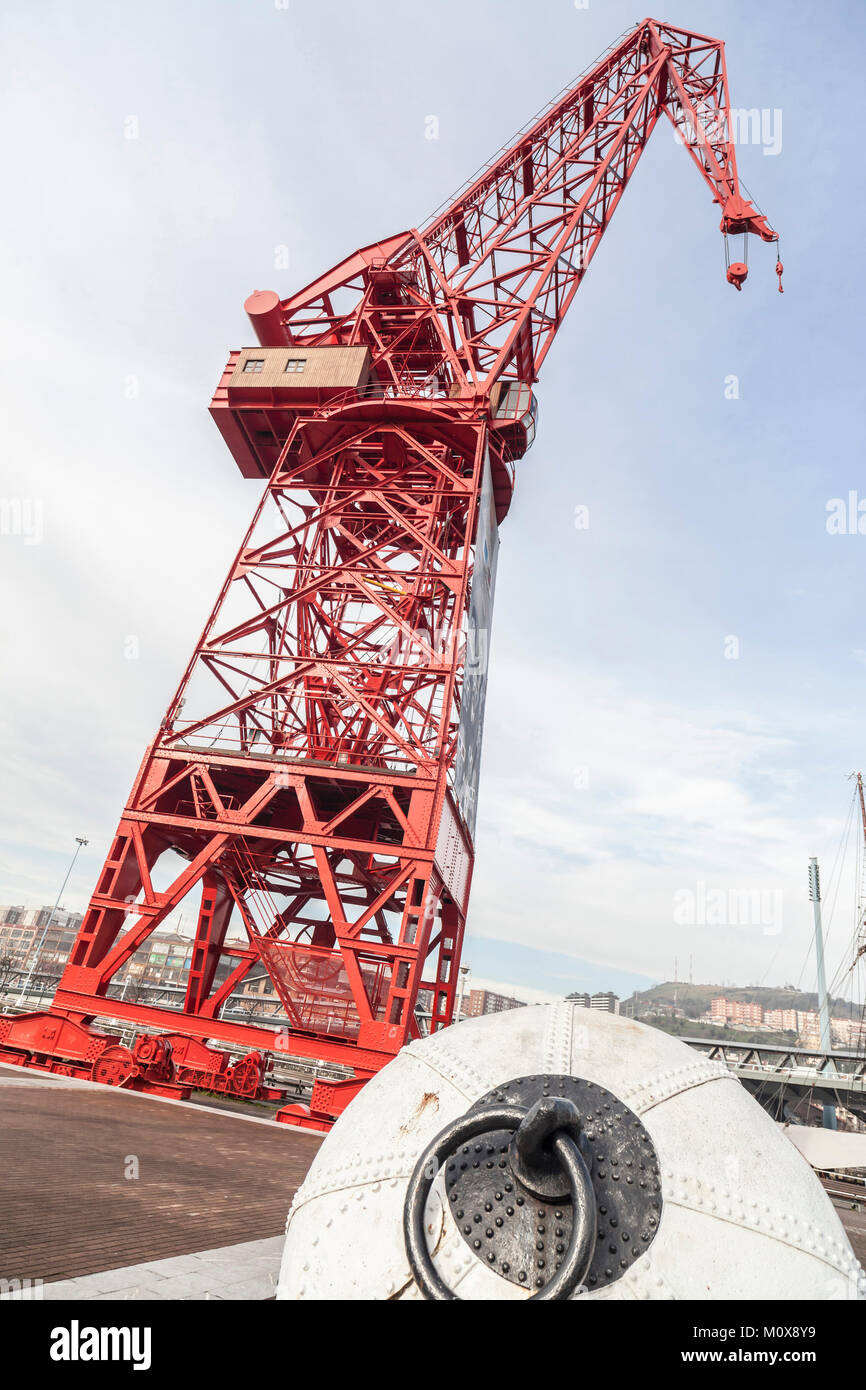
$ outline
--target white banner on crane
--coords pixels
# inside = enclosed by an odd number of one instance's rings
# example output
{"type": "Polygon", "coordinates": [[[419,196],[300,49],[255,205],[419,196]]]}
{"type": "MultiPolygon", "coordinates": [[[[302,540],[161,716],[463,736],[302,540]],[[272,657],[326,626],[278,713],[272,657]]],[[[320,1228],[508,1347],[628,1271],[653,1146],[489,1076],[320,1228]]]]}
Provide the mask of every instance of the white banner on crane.
{"type": "Polygon", "coordinates": [[[488,673],[490,642],[499,542],[490,461],[487,453],[483,471],[467,626],[461,713],[454,770],[454,796],[474,842],[488,673]]]}

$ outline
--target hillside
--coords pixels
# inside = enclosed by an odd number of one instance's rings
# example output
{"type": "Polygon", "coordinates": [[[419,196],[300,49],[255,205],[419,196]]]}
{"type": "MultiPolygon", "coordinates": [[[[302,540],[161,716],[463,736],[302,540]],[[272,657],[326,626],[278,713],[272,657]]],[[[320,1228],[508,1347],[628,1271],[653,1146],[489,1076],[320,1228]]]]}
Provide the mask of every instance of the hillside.
{"type": "MultiPolygon", "coordinates": [[[[760,1004],[764,1009],[791,1009],[801,1012],[818,1011],[818,993],[797,990],[791,986],[757,986],[735,987],[707,984],[692,984],[681,982],[666,982],[649,989],[635,993],[629,1000],[623,1001],[622,1012],[631,1012],[633,1006],[637,1015],[652,1008],[654,1004],[673,1006],[683,1010],[688,1018],[696,1018],[709,1012],[712,999],[722,996],[735,1001],[760,1004]]],[[[831,999],[832,1017],[843,1019],[860,1018],[860,1008],[841,998],[831,999]]]]}

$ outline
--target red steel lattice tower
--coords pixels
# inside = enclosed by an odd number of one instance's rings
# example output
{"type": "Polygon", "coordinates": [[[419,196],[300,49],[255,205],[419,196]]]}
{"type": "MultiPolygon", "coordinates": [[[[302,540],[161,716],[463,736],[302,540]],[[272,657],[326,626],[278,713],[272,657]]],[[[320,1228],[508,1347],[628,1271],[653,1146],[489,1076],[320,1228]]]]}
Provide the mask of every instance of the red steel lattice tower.
{"type": "MultiPolygon", "coordinates": [[[[663,115],[674,123],[719,207],[725,239],[752,233],[771,243],[777,236],[738,188],[723,43],[648,19],[620,40],[427,225],[364,248],[288,299],[256,292],[246,306],[260,346],[231,353],[210,410],[244,476],[267,479],[263,497],[161,727],[145,755],[50,1011],[0,1023],[5,1056],[146,1088],[206,1080],[214,1039],[234,1049],[274,1049],[274,1030],[221,1017],[226,1003],[254,965],[265,966],[290,1024],[278,1042],[292,1055],[344,1063],[355,1077],[341,1085],[317,1083],[309,1113],[290,1106],[294,1121],[325,1127],[371,1075],[411,1038],[451,1022],[472,873],[476,794],[499,526],[509,507],[516,463],[532,442],[535,426],[533,383],[655,125],[663,115]],[[191,892],[201,895],[182,1012],[109,995],[112,979],[191,892]],[[133,1054],[91,1026],[100,1015],[163,1031],[167,1041],[143,1034],[133,1054]],[[168,888],[154,887],[154,866],[170,850],[177,868],[168,888]],[[244,927],[246,944],[225,943],[230,918],[244,927]],[[217,986],[217,965],[228,958],[232,969],[217,986]]],[[[739,290],[746,275],[745,257],[728,258],[728,278],[739,290]]],[[[258,1058],[243,1074],[248,1094],[262,1081],[258,1058]]]]}

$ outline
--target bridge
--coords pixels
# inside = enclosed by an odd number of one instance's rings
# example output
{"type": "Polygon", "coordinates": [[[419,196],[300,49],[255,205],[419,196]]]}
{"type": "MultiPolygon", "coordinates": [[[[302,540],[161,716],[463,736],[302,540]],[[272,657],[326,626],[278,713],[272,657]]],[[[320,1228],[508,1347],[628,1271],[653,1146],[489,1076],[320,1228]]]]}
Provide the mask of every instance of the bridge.
{"type": "Polygon", "coordinates": [[[714,1039],[683,1037],[683,1041],[696,1050],[726,1065],[776,1119],[786,1119],[786,1106],[804,1099],[812,1099],[821,1104],[836,1104],[852,1111],[860,1118],[866,1120],[866,1057],[853,1051],[831,1051],[791,1046],[748,1043],[714,1039]]]}

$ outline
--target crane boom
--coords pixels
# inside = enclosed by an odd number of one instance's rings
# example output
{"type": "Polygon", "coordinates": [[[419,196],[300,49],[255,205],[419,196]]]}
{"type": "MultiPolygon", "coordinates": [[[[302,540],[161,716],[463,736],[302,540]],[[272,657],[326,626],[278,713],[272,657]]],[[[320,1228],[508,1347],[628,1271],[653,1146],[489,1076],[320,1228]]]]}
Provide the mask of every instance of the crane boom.
{"type": "MultiPolygon", "coordinates": [[[[277,319],[284,341],[315,342],[358,335],[368,307],[361,292],[353,311],[338,320],[332,313],[333,291],[352,288],[360,266],[383,264],[394,269],[407,297],[435,313],[440,331],[406,374],[393,360],[394,380],[426,390],[435,385],[488,393],[504,371],[533,383],[661,114],[673,124],[721,210],[721,229],[726,237],[752,233],[768,243],[779,240],[765,218],[742,195],[739,185],[723,42],[647,19],[624,37],[480,174],[468,183],[422,232],[405,233],[359,256],[284,302],[277,319]]],[[[402,345],[382,342],[383,356],[398,359],[402,345]]],[[[745,266],[730,281],[741,287],[745,266]]]]}
{"type": "MultiPolygon", "coordinates": [[[[647,19],[621,40],[427,224],[361,249],[291,297],[256,291],[246,305],[259,345],[231,352],[210,410],[243,474],[267,481],[258,508],[173,699],[139,770],[49,1013],[0,1020],[0,1055],[142,1089],[178,1093],[194,1085],[257,1095],[269,1052],[338,1063],[349,1070],[344,1081],[318,1080],[309,1107],[287,1106],[288,1121],[325,1129],[359,1089],[404,1043],[452,1021],[474,859],[475,819],[499,526],[511,503],[516,463],[534,441],[536,412],[532,385],[660,115],[676,125],[720,209],[723,234],[777,238],[738,184],[723,44],[647,19]],[[115,982],[192,893],[197,926],[176,1009],[155,997],[126,998],[115,982]],[[92,1027],[100,1015],[146,1028],[132,1049],[92,1027]],[[238,999],[258,976],[268,981],[257,1021],[238,1015],[238,999]],[[212,1040],[254,1054],[229,1070],[212,1040]]],[[[746,264],[732,262],[727,277],[740,289],[746,264]]]]}

